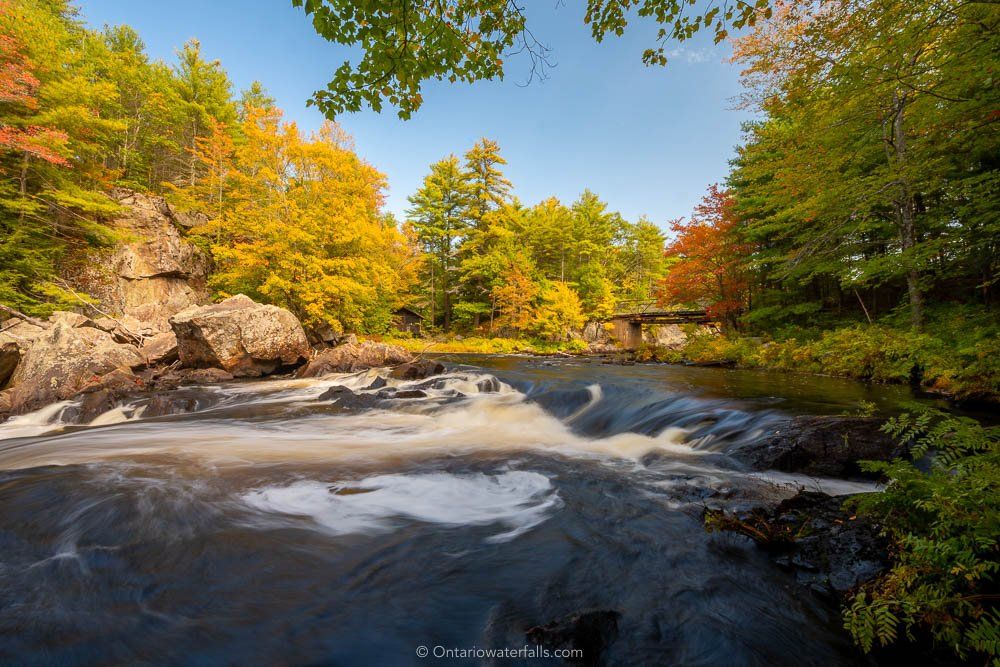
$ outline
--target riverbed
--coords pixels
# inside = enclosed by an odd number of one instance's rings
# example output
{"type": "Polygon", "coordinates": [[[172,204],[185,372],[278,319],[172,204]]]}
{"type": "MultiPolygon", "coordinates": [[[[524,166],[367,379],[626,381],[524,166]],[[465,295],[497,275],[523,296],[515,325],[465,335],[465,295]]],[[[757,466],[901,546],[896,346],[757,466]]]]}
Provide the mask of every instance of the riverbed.
{"type": "Polygon", "coordinates": [[[615,665],[834,665],[864,662],[843,631],[836,603],[808,592],[743,537],[705,533],[700,518],[705,507],[735,507],[792,495],[802,486],[838,494],[875,490],[869,483],[749,471],[727,454],[790,415],[853,412],[862,400],[890,413],[909,397],[904,390],[830,378],[659,365],[615,366],[587,360],[516,357],[449,357],[445,375],[406,384],[373,371],[312,380],[276,379],[180,389],[170,398],[187,412],[150,417],[145,400],[111,411],[85,427],[66,423],[75,406],[70,401],[0,424],[0,664],[51,665],[403,665],[433,662],[435,649],[474,650],[446,664],[564,664],[532,653],[490,661],[484,650],[523,649],[530,628],[593,611],[615,615],[599,660],[615,665]],[[408,395],[356,410],[321,395],[340,385],[362,395],[396,390],[408,395]]]}

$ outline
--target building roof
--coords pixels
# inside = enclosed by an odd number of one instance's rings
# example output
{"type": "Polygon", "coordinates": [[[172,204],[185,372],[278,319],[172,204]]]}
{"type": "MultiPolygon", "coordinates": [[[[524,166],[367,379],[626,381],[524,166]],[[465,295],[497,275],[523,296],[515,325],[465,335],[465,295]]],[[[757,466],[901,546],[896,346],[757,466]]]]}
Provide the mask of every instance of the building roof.
{"type": "Polygon", "coordinates": [[[417,317],[421,319],[425,319],[423,315],[416,311],[408,307],[405,306],[398,308],[394,311],[394,315],[398,315],[409,314],[417,317]]]}

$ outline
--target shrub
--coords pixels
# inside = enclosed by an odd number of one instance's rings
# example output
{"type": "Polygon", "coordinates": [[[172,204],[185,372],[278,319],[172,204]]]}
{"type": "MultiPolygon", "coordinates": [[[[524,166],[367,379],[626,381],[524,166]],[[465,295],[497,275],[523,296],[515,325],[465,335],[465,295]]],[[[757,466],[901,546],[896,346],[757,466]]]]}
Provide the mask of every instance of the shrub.
{"type": "Polygon", "coordinates": [[[909,460],[861,463],[864,470],[885,475],[889,481],[884,492],[861,495],[852,500],[858,511],[880,523],[895,549],[891,570],[860,588],[844,613],[845,626],[866,652],[876,644],[887,645],[899,640],[901,632],[912,641],[922,632],[963,660],[975,657],[982,664],[985,658],[1000,665],[1000,612],[997,607],[997,583],[1000,564],[1000,435],[996,427],[987,428],[972,420],[926,410],[915,415],[909,413],[888,421],[883,430],[912,445],[913,460],[931,456],[930,470],[923,471],[909,460]]]}

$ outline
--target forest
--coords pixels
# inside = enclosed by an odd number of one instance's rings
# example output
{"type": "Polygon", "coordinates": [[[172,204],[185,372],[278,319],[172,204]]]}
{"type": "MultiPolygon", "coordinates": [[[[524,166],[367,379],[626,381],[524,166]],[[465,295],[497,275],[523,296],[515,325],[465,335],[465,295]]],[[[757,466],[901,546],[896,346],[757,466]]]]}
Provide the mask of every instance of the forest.
{"type": "MultiPolygon", "coordinates": [[[[288,308],[308,324],[368,334],[391,334],[391,312],[402,304],[424,313],[427,332],[571,342],[586,322],[604,320],[622,300],[657,299],[662,305],[708,308],[728,336],[693,340],[683,358],[816,371],[894,381],[912,380],[945,392],[990,396],[997,388],[998,157],[995,6],[960,2],[776,4],[744,16],[732,43],[732,60],[742,69],[745,107],[758,115],[746,125],[726,182],[708,186],[704,200],[687,219],[627,221],[588,189],[570,204],[551,198],[531,205],[516,198],[500,145],[486,137],[433,164],[400,221],[384,210],[385,176],[358,156],[348,135],[331,120],[311,135],[286,121],[260,82],[237,94],[220,62],[206,59],[196,39],[181,46],[173,64],[150,60],[139,35],[126,25],[87,30],[70,2],[6,0],[1,14],[4,63],[0,107],[3,179],[0,200],[0,301],[28,313],[47,313],[71,302],[57,277],[78,249],[115,243],[114,231],[104,224],[116,211],[106,192],[116,185],[163,194],[176,206],[201,216],[191,234],[216,260],[211,285],[219,296],[241,293],[288,308]]],[[[348,101],[325,94],[314,100],[331,116],[364,103],[381,109],[383,95],[405,115],[419,107],[418,98],[401,97],[388,87],[348,101]]],[[[440,74],[417,69],[411,84],[440,74]]],[[[648,350],[648,356],[673,360],[675,352],[648,350]]],[[[460,42],[437,45],[464,53],[460,42]]]]}
{"type": "MultiPolygon", "coordinates": [[[[89,29],[70,0],[0,0],[0,317],[32,321],[97,299],[70,289],[62,277],[89,252],[125,241],[113,222],[122,211],[111,192],[118,187],[158,195],[196,222],[182,233],[213,259],[209,285],[215,301],[237,294],[291,311],[307,354],[306,330],[361,334],[364,344],[401,343],[416,351],[584,351],[587,325],[602,326],[626,301],[704,310],[711,326],[690,325],[681,348],[645,344],[606,363],[652,361],[803,372],[909,385],[917,395],[995,411],[1000,392],[1000,4],[970,0],[843,0],[686,3],[681,0],[587,0],[584,23],[598,42],[651,23],[656,37],[640,57],[645,66],[669,66],[669,44],[706,33],[741,72],[740,107],[750,115],[721,182],[705,184],[705,195],[689,216],[673,220],[627,219],[583,183],[575,200],[520,201],[500,143],[486,136],[431,163],[401,217],[386,210],[387,179],[335,120],[346,113],[391,108],[404,120],[420,112],[424,82],[473,83],[501,78],[519,63],[533,72],[545,66],[546,49],[530,30],[524,7],[507,0],[359,3],[348,0],[291,0],[319,35],[336,44],[360,47],[360,58],[344,63],[310,101],[327,120],[313,133],[286,119],[263,81],[237,91],[222,63],[208,58],[195,38],[179,46],[173,62],[151,59],[139,33],[126,25],[89,29]],[[404,305],[423,317],[422,338],[396,330],[392,314],[404,305]]],[[[994,660],[1000,652],[1000,613],[997,609],[997,431],[962,416],[896,414],[881,428],[914,456],[859,464],[886,487],[857,502],[858,515],[873,517],[891,546],[891,567],[845,597],[844,626],[866,652],[918,634],[957,659],[994,660]]],[[[857,414],[821,418],[873,420],[873,406],[862,403],[857,414]]],[[[561,424],[552,431],[568,439],[572,429],[561,424]]]]}
{"type": "Polygon", "coordinates": [[[113,231],[101,223],[116,212],[105,192],[115,185],[163,194],[174,204],[203,218],[192,236],[212,253],[216,266],[211,285],[220,296],[241,293],[288,308],[308,324],[326,324],[338,331],[385,333],[393,309],[403,304],[424,309],[430,321],[445,331],[479,329],[492,335],[531,335],[556,340],[613,310],[616,297],[652,298],[664,273],[664,235],[649,220],[625,221],[589,190],[569,207],[552,198],[529,208],[512,196],[499,146],[485,138],[459,159],[451,155],[432,165],[403,222],[383,211],[385,177],[355,154],[351,139],[332,121],[310,137],[287,121],[259,82],[237,95],[221,63],[205,59],[196,40],[182,45],[173,64],[149,61],[138,33],[124,25],[91,32],[82,26],[69,3],[16,2],[4,11],[3,170],[0,300],[29,313],[44,313],[73,303],[54,278],[75,248],[114,243],[113,231]]]}

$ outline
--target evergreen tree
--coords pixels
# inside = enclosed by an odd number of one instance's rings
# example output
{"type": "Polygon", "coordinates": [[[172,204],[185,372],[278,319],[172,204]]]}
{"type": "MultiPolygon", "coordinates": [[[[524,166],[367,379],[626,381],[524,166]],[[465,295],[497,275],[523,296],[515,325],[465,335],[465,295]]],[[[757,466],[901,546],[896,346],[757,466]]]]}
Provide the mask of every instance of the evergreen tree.
{"type": "Polygon", "coordinates": [[[453,299],[457,281],[454,274],[458,264],[456,256],[457,247],[469,229],[468,212],[471,200],[471,194],[468,178],[457,157],[453,155],[432,165],[430,173],[426,176],[420,189],[408,199],[412,207],[407,212],[407,219],[419,243],[428,255],[423,278],[430,297],[430,313],[432,322],[437,323],[439,317],[446,330],[451,328],[453,319],[453,299]]]}

